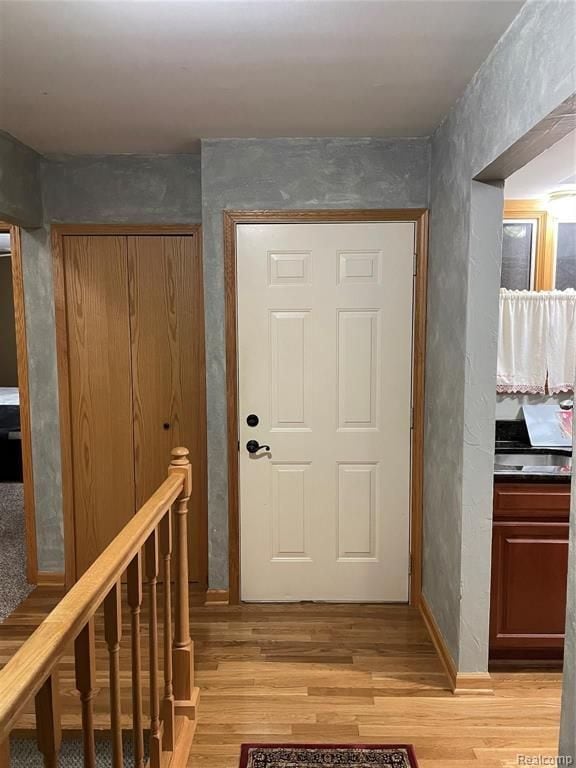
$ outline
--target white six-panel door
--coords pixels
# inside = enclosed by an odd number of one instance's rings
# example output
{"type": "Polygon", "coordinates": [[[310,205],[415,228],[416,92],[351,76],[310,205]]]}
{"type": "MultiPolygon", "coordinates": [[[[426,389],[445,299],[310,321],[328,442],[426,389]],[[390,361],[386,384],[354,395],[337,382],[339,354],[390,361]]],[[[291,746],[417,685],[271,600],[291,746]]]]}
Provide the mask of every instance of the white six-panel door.
{"type": "Polygon", "coordinates": [[[330,600],[335,601],[407,601],[409,597],[411,406],[414,222],[388,222],[382,223],[237,225],[241,566],[241,598],[250,601],[330,600]],[[250,439],[268,447],[251,454],[245,447],[250,439]],[[248,415],[258,416],[258,426],[248,426],[248,415]]]}

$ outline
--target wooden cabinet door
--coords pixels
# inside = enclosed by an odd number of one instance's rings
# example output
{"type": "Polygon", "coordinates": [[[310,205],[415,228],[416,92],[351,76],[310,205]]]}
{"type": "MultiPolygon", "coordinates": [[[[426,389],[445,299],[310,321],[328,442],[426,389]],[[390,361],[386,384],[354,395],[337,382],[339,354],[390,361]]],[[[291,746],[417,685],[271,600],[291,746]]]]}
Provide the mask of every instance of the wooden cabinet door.
{"type": "Polygon", "coordinates": [[[135,512],[131,366],[127,266],[127,243],[125,237],[68,235],[63,238],[64,284],[66,307],[70,434],[62,434],[61,440],[70,439],[71,476],[65,490],[71,497],[74,525],[76,578],[80,577],[96,558],[129,521],[135,512]]]}
{"type": "Polygon", "coordinates": [[[205,586],[207,565],[206,538],[207,483],[206,456],[206,411],[203,288],[201,254],[198,235],[144,235],[128,237],[128,275],[130,300],[131,356],[132,361],[136,506],[140,507],[165,478],[172,448],[181,444],[189,449],[192,466],[192,495],[190,501],[189,548],[190,580],[205,586]]]}
{"type": "Polygon", "coordinates": [[[537,651],[554,656],[561,653],[564,641],[565,623],[569,526],[567,522],[497,522],[493,525],[493,546],[490,644],[492,657],[498,656],[498,651],[523,650],[529,653],[537,651]]]}

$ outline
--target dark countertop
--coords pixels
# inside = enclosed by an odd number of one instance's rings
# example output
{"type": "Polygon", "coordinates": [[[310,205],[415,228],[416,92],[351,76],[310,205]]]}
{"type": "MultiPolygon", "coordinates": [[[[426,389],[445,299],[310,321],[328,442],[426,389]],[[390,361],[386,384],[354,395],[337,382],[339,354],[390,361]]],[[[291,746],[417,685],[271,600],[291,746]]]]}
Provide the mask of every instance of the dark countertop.
{"type": "MultiPolygon", "coordinates": [[[[495,466],[498,466],[498,454],[523,454],[527,456],[532,455],[549,455],[564,456],[568,459],[572,457],[572,450],[568,448],[561,448],[555,447],[547,448],[531,446],[527,429],[524,420],[515,420],[505,421],[496,421],[495,466]]],[[[510,482],[567,483],[571,482],[571,467],[563,466],[544,466],[540,468],[536,468],[527,460],[525,465],[520,464],[513,466],[509,466],[494,473],[495,482],[510,482]],[[532,468],[528,471],[524,470],[524,466],[532,468]]]]}
{"type": "Polygon", "coordinates": [[[532,447],[525,421],[522,419],[517,420],[497,420],[495,432],[495,453],[521,453],[544,454],[555,454],[568,456],[572,456],[572,449],[559,447],[532,447]]]}

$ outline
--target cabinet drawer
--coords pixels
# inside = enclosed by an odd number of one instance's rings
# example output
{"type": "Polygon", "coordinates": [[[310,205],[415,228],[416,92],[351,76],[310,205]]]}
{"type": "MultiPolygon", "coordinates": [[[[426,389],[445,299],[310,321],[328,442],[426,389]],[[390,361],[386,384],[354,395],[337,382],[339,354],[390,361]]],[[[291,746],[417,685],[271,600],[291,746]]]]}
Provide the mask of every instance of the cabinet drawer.
{"type": "Polygon", "coordinates": [[[490,644],[491,650],[518,649],[520,658],[522,650],[562,650],[564,641],[568,552],[569,524],[560,522],[496,522],[493,529],[493,545],[490,644]]]}
{"type": "Polygon", "coordinates": [[[570,495],[571,487],[570,483],[562,484],[528,483],[522,484],[496,483],[494,490],[494,519],[543,519],[553,518],[567,521],[570,513],[570,495]]]}

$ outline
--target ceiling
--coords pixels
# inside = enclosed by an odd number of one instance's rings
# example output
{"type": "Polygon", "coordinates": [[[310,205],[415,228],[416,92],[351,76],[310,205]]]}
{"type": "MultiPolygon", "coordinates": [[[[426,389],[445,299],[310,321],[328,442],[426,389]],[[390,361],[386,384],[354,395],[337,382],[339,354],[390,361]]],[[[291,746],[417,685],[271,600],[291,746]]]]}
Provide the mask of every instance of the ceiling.
{"type": "Polygon", "coordinates": [[[524,0],[147,0],[0,0],[0,128],[42,152],[175,152],[192,150],[200,137],[354,136],[423,136],[435,128],[520,9],[524,0]]]}
{"type": "Polygon", "coordinates": [[[576,131],[573,131],[512,175],[505,182],[505,198],[510,199],[532,199],[544,197],[550,192],[565,184],[576,184],[576,131]]]}

